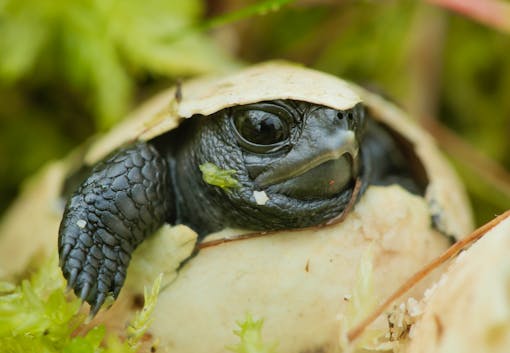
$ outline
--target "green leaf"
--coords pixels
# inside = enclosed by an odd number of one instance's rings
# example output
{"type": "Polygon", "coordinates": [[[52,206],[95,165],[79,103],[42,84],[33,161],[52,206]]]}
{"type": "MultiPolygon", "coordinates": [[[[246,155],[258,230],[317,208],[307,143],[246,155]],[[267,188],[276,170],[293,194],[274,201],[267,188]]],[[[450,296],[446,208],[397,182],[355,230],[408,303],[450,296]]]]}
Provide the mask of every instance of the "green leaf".
{"type": "Polygon", "coordinates": [[[238,336],[240,340],[239,344],[226,348],[229,350],[236,353],[276,353],[276,344],[271,344],[269,345],[263,341],[262,334],[263,320],[254,320],[251,315],[248,314],[244,322],[238,322],[239,329],[234,331],[234,334],[238,336]]]}
{"type": "Polygon", "coordinates": [[[133,83],[123,66],[120,56],[111,37],[106,22],[107,18],[103,18],[97,8],[90,6],[72,7],[67,8],[67,16],[62,18],[62,25],[67,29],[60,37],[60,46],[63,57],[61,65],[63,72],[72,85],[82,90],[90,92],[89,98],[86,102],[95,113],[97,126],[102,130],[110,126],[125,113],[130,99],[133,83]]]}
{"type": "Polygon", "coordinates": [[[63,348],[62,353],[94,353],[102,351],[99,347],[105,335],[105,327],[101,325],[93,328],[83,337],[79,336],[75,337],[63,348]]]}
{"type": "Polygon", "coordinates": [[[221,169],[212,163],[205,163],[199,166],[202,173],[203,179],[205,182],[211,185],[217,186],[223,189],[230,188],[235,188],[240,187],[239,182],[231,176],[237,173],[235,170],[227,170],[221,169]]]}
{"type": "Polygon", "coordinates": [[[13,1],[5,0],[0,9],[0,54],[0,81],[7,83],[13,83],[29,73],[34,67],[36,61],[43,47],[48,41],[50,32],[44,17],[45,13],[41,7],[37,5],[30,7],[27,1],[19,3],[13,1]]]}
{"type": "Polygon", "coordinates": [[[221,71],[233,66],[233,61],[202,31],[197,31],[194,27],[203,12],[202,1],[193,0],[182,2],[172,1],[152,0],[149,7],[145,2],[136,1],[118,2],[115,8],[115,19],[111,26],[111,31],[117,42],[121,51],[134,67],[146,67],[150,72],[170,76],[178,76],[221,71]],[[130,23],[129,27],[123,24],[130,23]]]}
{"type": "Polygon", "coordinates": [[[81,103],[92,112],[96,118],[97,127],[104,129],[114,124],[129,108],[137,75],[157,74],[172,77],[186,76],[224,70],[234,65],[234,61],[203,31],[197,31],[192,27],[200,21],[204,9],[202,0],[109,0],[99,1],[87,0],[65,1],[3,0],[0,6],[0,84],[13,84],[27,78],[36,82],[49,83],[61,81],[82,98],[81,103]],[[177,39],[170,43],[166,38],[173,36],[177,39]]]}
{"type": "Polygon", "coordinates": [[[80,304],[78,299],[68,301],[64,293],[65,286],[57,265],[57,258],[56,256],[40,268],[38,272],[29,280],[23,280],[20,285],[14,287],[7,293],[0,296],[0,347],[9,347],[7,352],[58,352],[64,346],[79,322],[77,314],[80,304]]]}
{"type": "Polygon", "coordinates": [[[256,15],[264,15],[270,12],[278,11],[281,7],[289,4],[297,0],[263,0],[249,6],[247,6],[241,9],[224,15],[218,16],[210,20],[205,22],[201,27],[205,29],[209,29],[221,26],[238,21],[256,15]]]}
{"type": "Polygon", "coordinates": [[[137,351],[143,336],[147,331],[152,321],[151,316],[155,308],[162,282],[163,274],[159,274],[154,283],[150,292],[144,287],[144,306],[141,311],[138,312],[133,320],[130,324],[127,329],[128,336],[127,343],[133,352],[137,351]]]}

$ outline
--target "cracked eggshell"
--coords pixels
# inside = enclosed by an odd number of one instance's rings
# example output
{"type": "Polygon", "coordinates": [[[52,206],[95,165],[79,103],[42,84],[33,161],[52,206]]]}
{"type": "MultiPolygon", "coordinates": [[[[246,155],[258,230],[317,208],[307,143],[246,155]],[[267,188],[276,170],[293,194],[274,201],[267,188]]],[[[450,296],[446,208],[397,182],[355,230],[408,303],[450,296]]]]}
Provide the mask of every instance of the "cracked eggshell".
{"type": "MultiPolygon", "coordinates": [[[[371,251],[374,290],[371,296],[375,303],[381,302],[407,278],[448,246],[448,240],[430,227],[429,209],[424,199],[410,194],[398,186],[382,187],[371,186],[343,223],[314,230],[283,232],[262,237],[226,243],[202,250],[181,269],[175,281],[161,292],[156,307],[150,333],[160,341],[159,352],[219,353],[225,351],[225,347],[236,343],[238,338],[231,333],[238,321],[243,321],[247,313],[264,319],[263,337],[266,342],[278,342],[278,352],[334,352],[338,350],[341,334],[346,332],[342,318],[350,301],[355,299],[360,263],[366,253],[371,251]]],[[[383,318],[374,326],[385,334],[388,325],[383,318]]]]}
{"type": "Polygon", "coordinates": [[[510,258],[508,254],[510,247],[510,216],[491,230],[454,260],[441,282],[426,300],[423,315],[411,329],[410,336],[401,351],[407,353],[478,353],[482,352],[505,353],[510,349],[510,258]]]}
{"type": "Polygon", "coordinates": [[[67,176],[81,163],[92,164],[125,142],[149,139],[177,127],[181,119],[197,114],[208,115],[230,106],[274,99],[295,99],[321,104],[338,109],[347,109],[362,101],[372,117],[390,128],[407,143],[407,149],[417,156],[429,183],[424,198],[412,195],[397,186],[369,187],[345,222],[329,227],[291,232],[282,232],[265,237],[228,243],[203,250],[185,264],[175,279],[172,274],[177,266],[173,255],[163,256],[160,250],[171,243],[185,248],[168,252],[184,258],[194,238],[189,232],[174,239],[157,236],[152,240],[161,246],[147,246],[141,261],[133,259],[125,289],[111,310],[98,314],[98,320],[121,323],[132,314],[132,300],[142,292],[141,284],[146,283],[132,266],[144,263],[143,258],[154,259],[157,265],[145,267],[147,274],[160,269],[173,281],[162,290],[150,333],[161,339],[160,349],[175,352],[224,352],[224,347],[236,339],[232,333],[236,321],[242,320],[247,312],[265,319],[264,334],[268,341],[280,341],[279,352],[320,351],[334,346],[339,339],[340,319],[353,289],[360,259],[369,247],[373,247],[374,283],[378,300],[382,300],[414,271],[447,247],[447,239],[430,226],[432,213],[440,227],[449,234],[459,237],[468,233],[472,228],[470,211],[463,188],[429,136],[401,111],[393,105],[359,87],[330,75],[285,62],[270,62],[251,67],[225,76],[196,79],[164,92],[147,102],[106,135],[98,137],[90,144],[63,161],[51,164],[32,179],[0,225],[0,276],[4,277],[23,272],[31,261],[56,252],[58,228],[63,209],[60,193],[67,176]]]}
{"type": "Polygon", "coordinates": [[[0,222],[0,279],[11,280],[22,274],[41,263],[51,254],[56,253],[58,228],[63,211],[63,202],[59,196],[61,187],[67,168],[65,162],[55,162],[47,165],[29,179],[24,182],[23,191],[6,212],[0,222]]]}

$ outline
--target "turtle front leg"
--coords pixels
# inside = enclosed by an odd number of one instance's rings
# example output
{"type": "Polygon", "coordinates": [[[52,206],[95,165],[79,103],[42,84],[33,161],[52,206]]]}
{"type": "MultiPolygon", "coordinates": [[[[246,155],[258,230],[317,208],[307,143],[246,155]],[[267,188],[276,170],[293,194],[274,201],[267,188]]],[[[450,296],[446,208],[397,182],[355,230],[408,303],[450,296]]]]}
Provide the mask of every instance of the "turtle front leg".
{"type": "Polygon", "coordinates": [[[150,143],[138,143],[129,147],[121,149],[95,166],[90,174],[68,201],[59,230],[59,245],[60,266],[68,283],[68,288],[72,288],[77,296],[91,304],[91,316],[95,315],[109,294],[116,298],[124,282],[128,265],[133,251],[145,238],[153,233],[174,214],[174,196],[170,179],[170,171],[166,160],[150,143]]]}

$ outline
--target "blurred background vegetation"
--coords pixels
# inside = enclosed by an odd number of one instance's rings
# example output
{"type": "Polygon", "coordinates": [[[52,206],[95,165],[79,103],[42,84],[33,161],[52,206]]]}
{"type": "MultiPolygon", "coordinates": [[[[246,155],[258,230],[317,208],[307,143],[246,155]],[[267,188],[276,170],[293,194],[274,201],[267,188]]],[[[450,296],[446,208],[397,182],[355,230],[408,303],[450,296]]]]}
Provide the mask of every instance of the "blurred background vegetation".
{"type": "Polygon", "coordinates": [[[338,75],[379,91],[405,108],[434,135],[457,167],[469,190],[479,224],[510,207],[510,83],[510,2],[494,0],[365,1],[317,0],[271,0],[259,1],[221,0],[0,0],[0,215],[19,192],[23,180],[48,161],[62,157],[93,134],[108,129],[135,105],[152,94],[178,80],[201,74],[222,71],[238,66],[275,58],[288,59],[338,75]]]}

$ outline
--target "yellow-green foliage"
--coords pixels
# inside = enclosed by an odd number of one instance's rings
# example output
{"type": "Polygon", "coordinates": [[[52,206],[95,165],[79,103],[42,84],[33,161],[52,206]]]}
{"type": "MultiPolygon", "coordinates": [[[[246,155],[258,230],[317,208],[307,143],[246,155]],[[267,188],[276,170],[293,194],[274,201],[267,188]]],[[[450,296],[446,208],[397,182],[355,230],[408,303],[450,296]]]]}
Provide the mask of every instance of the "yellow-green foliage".
{"type": "Polygon", "coordinates": [[[155,305],[161,282],[161,275],[157,278],[150,293],[145,291],[145,306],[129,326],[127,330],[127,340],[123,341],[116,335],[108,334],[103,325],[94,327],[84,335],[73,337],[73,333],[86,319],[86,315],[78,312],[82,303],[76,297],[65,294],[65,282],[59,270],[56,256],[45,264],[29,279],[23,280],[20,285],[15,285],[5,282],[0,282],[0,352],[5,353],[61,353],[136,353],[141,338],[146,331],[150,322],[150,317],[155,305]]]}
{"type": "Polygon", "coordinates": [[[239,337],[240,342],[234,346],[228,347],[229,350],[236,353],[276,353],[276,343],[268,344],[262,340],[262,332],[263,320],[254,320],[252,316],[248,314],[244,322],[238,322],[239,329],[233,332],[239,337]]]}
{"type": "Polygon", "coordinates": [[[374,287],[373,268],[373,248],[371,245],[361,257],[357,272],[356,281],[346,307],[345,312],[341,319],[342,326],[341,327],[339,341],[344,352],[362,352],[386,350],[387,346],[381,343],[385,341],[385,331],[376,329],[366,329],[360,338],[350,343],[347,338],[348,332],[355,327],[364,319],[376,308],[378,297],[374,287]]]}
{"type": "Polygon", "coordinates": [[[131,323],[127,328],[128,337],[127,342],[132,351],[136,352],[140,341],[152,322],[151,316],[155,307],[161,286],[163,275],[160,274],[155,281],[150,292],[144,287],[144,302],[145,304],[141,311],[137,313],[137,314],[131,323]]]}
{"type": "Polygon", "coordinates": [[[233,170],[225,170],[221,169],[212,163],[205,163],[199,166],[202,173],[203,179],[208,184],[220,187],[224,189],[229,188],[235,188],[240,186],[237,180],[233,176],[236,172],[233,170]]]}
{"type": "Polygon", "coordinates": [[[13,83],[28,77],[46,80],[62,79],[65,83],[89,96],[91,105],[96,114],[99,125],[103,127],[109,126],[125,112],[134,84],[134,75],[146,72],[165,76],[188,75],[221,70],[230,65],[231,61],[207,36],[192,29],[202,15],[204,4],[199,0],[153,0],[149,1],[131,0],[109,0],[105,1],[83,0],[68,1],[64,0],[43,1],[33,0],[4,0],[0,4],[0,82],[13,83]]]}
{"type": "MultiPolygon", "coordinates": [[[[61,274],[57,264],[56,256],[40,267],[37,272],[17,285],[7,282],[0,282],[0,353],[134,353],[138,350],[141,340],[152,321],[151,316],[154,310],[162,280],[162,274],[156,278],[151,289],[144,291],[144,306],[127,327],[125,335],[127,339],[122,341],[117,335],[108,333],[103,325],[95,326],[82,336],[72,336],[76,329],[86,321],[86,315],[79,312],[81,301],[74,296],[65,294],[65,281],[61,274]]],[[[262,339],[262,331],[263,320],[255,320],[247,314],[246,321],[238,323],[239,329],[233,332],[239,337],[239,344],[228,348],[236,353],[276,353],[276,344],[267,345],[262,339]]]]}

